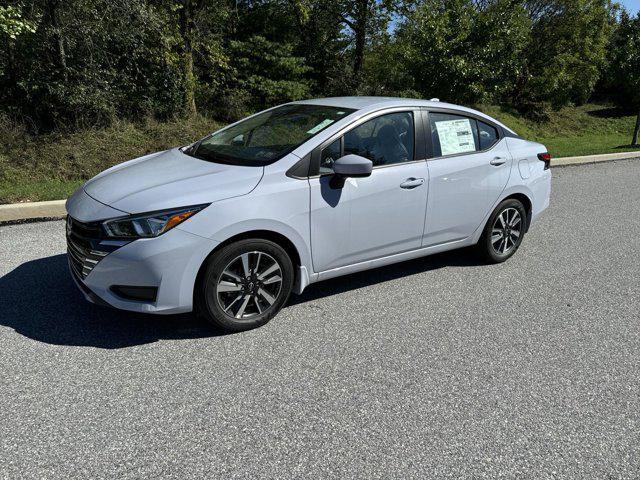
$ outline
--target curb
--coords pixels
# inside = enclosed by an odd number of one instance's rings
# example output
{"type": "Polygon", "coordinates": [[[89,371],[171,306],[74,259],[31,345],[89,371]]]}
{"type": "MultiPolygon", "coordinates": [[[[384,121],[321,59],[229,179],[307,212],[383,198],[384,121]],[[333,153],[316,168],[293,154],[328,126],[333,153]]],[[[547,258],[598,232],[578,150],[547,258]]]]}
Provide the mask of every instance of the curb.
{"type": "Polygon", "coordinates": [[[553,159],[551,161],[551,166],[554,167],[574,165],[579,165],[604,162],[608,161],[640,158],[640,150],[633,152],[622,152],[618,153],[594,155],[575,157],[564,157],[553,159]]]}
{"type": "MultiPolygon", "coordinates": [[[[66,216],[65,204],[66,200],[53,200],[55,201],[33,202],[0,205],[0,225],[24,223],[32,221],[51,220],[60,219],[66,216]]],[[[625,152],[609,154],[595,155],[576,157],[567,157],[552,159],[551,166],[556,167],[580,165],[627,159],[633,159],[640,158],[640,151],[634,152],[625,152]]]]}
{"type": "Polygon", "coordinates": [[[7,224],[22,223],[28,221],[59,219],[66,216],[65,204],[66,200],[53,200],[55,201],[30,202],[0,205],[0,225],[7,224]]]}

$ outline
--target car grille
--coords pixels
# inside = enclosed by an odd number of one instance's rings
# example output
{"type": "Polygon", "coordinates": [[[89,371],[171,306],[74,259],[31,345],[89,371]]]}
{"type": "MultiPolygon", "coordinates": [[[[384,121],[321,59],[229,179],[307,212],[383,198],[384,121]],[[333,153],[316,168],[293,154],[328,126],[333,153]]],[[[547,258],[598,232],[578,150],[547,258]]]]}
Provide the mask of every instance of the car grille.
{"type": "Polygon", "coordinates": [[[114,249],[102,246],[100,243],[103,238],[103,234],[99,223],[85,223],[79,222],[67,215],[66,233],[68,257],[73,273],[81,279],[85,278],[101,260],[114,249]]]}

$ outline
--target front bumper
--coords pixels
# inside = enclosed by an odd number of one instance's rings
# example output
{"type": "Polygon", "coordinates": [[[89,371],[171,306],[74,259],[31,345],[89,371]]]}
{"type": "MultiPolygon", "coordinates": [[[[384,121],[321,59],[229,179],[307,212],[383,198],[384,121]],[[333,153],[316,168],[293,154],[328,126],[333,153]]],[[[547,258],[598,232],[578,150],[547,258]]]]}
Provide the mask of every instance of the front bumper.
{"type": "Polygon", "coordinates": [[[181,230],[177,227],[156,238],[136,240],[121,247],[102,258],[83,279],[70,265],[71,275],[81,291],[89,301],[125,310],[146,313],[169,314],[188,312],[193,309],[193,293],[197,274],[205,259],[218,243],[212,240],[181,230]],[[157,287],[156,301],[148,302],[125,299],[112,292],[110,288],[115,285],[157,287]]]}

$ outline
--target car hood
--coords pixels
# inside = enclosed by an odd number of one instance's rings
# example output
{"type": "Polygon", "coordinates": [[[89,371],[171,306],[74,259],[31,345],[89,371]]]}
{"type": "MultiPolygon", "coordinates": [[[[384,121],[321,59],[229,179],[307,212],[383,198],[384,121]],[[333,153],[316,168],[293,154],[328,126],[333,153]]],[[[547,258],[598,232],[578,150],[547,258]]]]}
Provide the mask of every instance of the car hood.
{"type": "Polygon", "coordinates": [[[264,167],[244,167],[209,162],[189,156],[177,148],[152,154],[129,161],[108,169],[87,182],[83,190],[91,197],[100,202],[127,213],[137,213],[213,202],[249,193],[256,187],[262,177],[264,171],[264,167]]]}

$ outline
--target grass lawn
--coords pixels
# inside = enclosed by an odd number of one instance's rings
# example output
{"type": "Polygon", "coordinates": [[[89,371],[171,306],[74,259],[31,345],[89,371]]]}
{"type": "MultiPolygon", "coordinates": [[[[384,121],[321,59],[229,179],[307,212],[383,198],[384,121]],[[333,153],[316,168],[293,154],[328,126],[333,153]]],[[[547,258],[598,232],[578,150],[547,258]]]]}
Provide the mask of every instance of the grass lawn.
{"type": "MultiPolygon", "coordinates": [[[[148,121],[141,124],[119,121],[107,129],[92,129],[70,134],[51,134],[32,137],[7,122],[0,121],[0,203],[49,200],[66,198],[82,183],[108,167],[145,154],[189,143],[216,129],[220,124],[203,116],[187,120],[176,120],[165,122],[148,121]]],[[[537,123],[526,119],[514,112],[494,106],[478,106],[480,110],[498,119],[524,137],[545,144],[554,157],[572,156],[629,151],[634,150],[629,146],[635,121],[634,117],[607,106],[590,104],[579,107],[568,107],[551,114],[549,122],[537,123]]]]}
{"type": "Polygon", "coordinates": [[[636,120],[635,116],[605,105],[589,104],[579,107],[567,107],[551,114],[548,122],[536,123],[508,110],[493,106],[480,106],[478,109],[502,122],[524,138],[542,143],[546,146],[553,157],[564,157],[623,152],[638,150],[640,153],[640,147],[632,148],[630,144],[636,120]]]}

